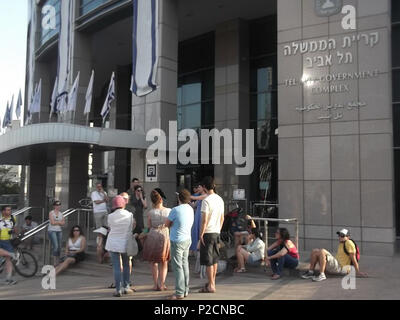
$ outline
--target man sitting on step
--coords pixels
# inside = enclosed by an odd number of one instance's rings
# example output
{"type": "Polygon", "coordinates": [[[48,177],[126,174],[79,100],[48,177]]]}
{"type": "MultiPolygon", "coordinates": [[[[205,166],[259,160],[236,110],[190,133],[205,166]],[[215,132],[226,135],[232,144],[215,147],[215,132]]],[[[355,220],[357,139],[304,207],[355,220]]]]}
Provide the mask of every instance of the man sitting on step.
{"type": "Polygon", "coordinates": [[[351,266],[354,266],[357,276],[363,277],[367,277],[367,274],[360,271],[358,262],[359,258],[359,250],[355,242],[350,239],[350,233],[347,229],[343,229],[337,232],[339,239],[339,244],[336,256],[336,258],[328,251],[325,249],[314,249],[311,254],[309,270],[301,276],[304,279],[311,279],[318,282],[326,279],[325,271],[330,274],[341,275],[345,275],[349,274],[351,270],[351,266]],[[320,274],[317,276],[314,275],[314,269],[319,262],[320,268],[320,274]]]}

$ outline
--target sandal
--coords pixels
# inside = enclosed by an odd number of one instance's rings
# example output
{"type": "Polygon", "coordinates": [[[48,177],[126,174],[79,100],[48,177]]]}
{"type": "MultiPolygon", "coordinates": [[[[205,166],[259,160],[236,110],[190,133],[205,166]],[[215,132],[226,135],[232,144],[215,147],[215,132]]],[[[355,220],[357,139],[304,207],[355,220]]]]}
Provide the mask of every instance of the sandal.
{"type": "Polygon", "coordinates": [[[245,273],[248,271],[244,268],[240,268],[242,269],[238,269],[234,272],[237,273],[245,273]]]}
{"type": "Polygon", "coordinates": [[[158,287],[154,290],[157,291],[164,291],[168,290],[168,287],[165,285],[162,287],[156,286],[158,287]]]}
{"type": "Polygon", "coordinates": [[[197,292],[202,293],[214,293],[217,291],[215,290],[211,290],[208,288],[208,284],[207,284],[197,292]]]}
{"type": "Polygon", "coordinates": [[[182,300],[186,297],[182,296],[173,295],[171,296],[170,296],[166,299],[171,300],[182,300]]]}

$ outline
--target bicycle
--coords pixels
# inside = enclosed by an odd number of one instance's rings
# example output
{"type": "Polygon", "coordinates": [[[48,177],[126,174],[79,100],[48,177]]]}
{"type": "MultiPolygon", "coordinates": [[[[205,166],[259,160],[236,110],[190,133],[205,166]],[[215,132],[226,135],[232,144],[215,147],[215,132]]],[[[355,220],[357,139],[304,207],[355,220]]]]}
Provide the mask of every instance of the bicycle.
{"type": "MultiPolygon", "coordinates": [[[[19,257],[18,261],[12,261],[15,271],[22,276],[27,278],[32,277],[37,273],[38,268],[38,264],[37,260],[34,255],[26,250],[22,249],[18,247],[21,242],[22,235],[18,235],[15,239],[11,240],[15,253],[19,253],[19,257]]],[[[6,261],[4,257],[0,257],[0,274],[4,269],[6,261]]]]}

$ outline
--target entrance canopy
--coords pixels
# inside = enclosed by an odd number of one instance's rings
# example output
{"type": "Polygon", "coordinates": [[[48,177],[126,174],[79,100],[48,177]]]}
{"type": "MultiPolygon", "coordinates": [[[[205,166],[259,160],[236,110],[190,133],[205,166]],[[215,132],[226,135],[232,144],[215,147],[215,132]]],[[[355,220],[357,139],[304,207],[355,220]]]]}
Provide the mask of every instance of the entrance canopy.
{"type": "Polygon", "coordinates": [[[105,129],[94,127],[90,127],[61,123],[42,123],[40,124],[35,124],[20,128],[11,130],[0,136],[0,164],[17,165],[28,165],[35,162],[44,160],[49,163],[55,162],[55,151],[57,147],[74,146],[87,147],[92,150],[110,151],[122,148],[131,149],[146,149],[151,143],[145,141],[145,135],[126,130],[105,129]]]}

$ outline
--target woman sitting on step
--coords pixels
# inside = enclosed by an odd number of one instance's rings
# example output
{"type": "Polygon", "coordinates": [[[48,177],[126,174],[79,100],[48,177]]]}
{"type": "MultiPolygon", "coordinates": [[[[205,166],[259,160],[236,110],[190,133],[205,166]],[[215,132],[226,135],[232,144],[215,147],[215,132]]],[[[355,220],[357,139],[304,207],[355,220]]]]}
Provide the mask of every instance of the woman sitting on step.
{"type": "Polygon", "coordinates": [[[250,243],[247,245],[239,245],[236,250],[236,255],[238,263],[238,267],[233,272],[240,273],[246,272],[245,265],[246,263],[250,265],[256,266],[260,265],[264,258],[265,245],[261,238],[262,237],[258,229],[254,228],[250,230],[250,243]]]}
{"type": "Polygon", "coordinates": [[[63,271],[67,269],[70,265],[75,264],[85,259],[86,239],[83,234],[80,226],[76,225],[71,229],[67,243],[66,248],[65,256],[62,260],[62,263],[57,266],[56,271],[56,275],[60,274],[63,271]]]}
{"type": "Polygon", "coordinates": [[[299,254],[297,249],[294,243],[290,240],[290,236],[289,231],[285,228],[278,228],[275,234],[276,241],[267,249],[268,256],[265,259],[267,266],[270,265],[273,272],[271,279],[275,280],[279,279],[282,275],[283,268],[288,268],[293,269],[297,267],[299,262],[299,254]]]}

